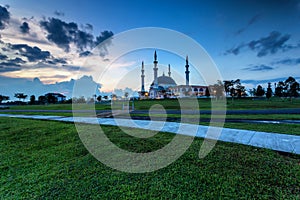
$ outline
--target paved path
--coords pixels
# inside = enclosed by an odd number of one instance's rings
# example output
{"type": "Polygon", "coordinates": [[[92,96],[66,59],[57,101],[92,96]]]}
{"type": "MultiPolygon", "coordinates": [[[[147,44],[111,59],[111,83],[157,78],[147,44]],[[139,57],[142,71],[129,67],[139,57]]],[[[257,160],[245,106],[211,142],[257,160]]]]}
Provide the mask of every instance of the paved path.
{"type": "Polygon", "coordinates": [[[263,132],[235,129],[223,128],[219,137],[217,138],[213,136],[207,136],[207,132],[210,128],[211,132],[221,130],[217,127],[211,127],[199,125],[170,122],[139,120],[122,119],[106,118],[84,117],[72,117],[52,116],[30,115],[22,115],[4,114],[0,114],[0,117],[11,117],[33,119],[53,120],[57,121],[68,122],[79,122],[84,123],[95,124],[130,127],[136,128],[180,134],[194,136],[202,138],[216,139],[221,141],[237,143],[247,145],[264,148],[270,149],[278,151],[300,154],[300,136],[283,134],[263,132]],[[194,135],[192,130],[198,130],[194,135]]]}

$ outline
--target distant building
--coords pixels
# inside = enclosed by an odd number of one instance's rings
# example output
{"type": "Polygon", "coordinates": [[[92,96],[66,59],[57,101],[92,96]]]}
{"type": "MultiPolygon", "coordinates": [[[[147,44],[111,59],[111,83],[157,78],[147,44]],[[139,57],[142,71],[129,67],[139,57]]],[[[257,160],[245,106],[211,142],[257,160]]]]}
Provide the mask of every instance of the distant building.
{"type": "Polygon", "coordinates": [[[189,70],[188,55],[186,58],[186,66],[185,64],[186,72],[185,70],[186,84],[184,85],[177,85],[173,78],[171,77],[171,73],[170,64],[168,67],[168,76],[166,76],[163,72],[162,76],[157,77],[158,70],[157,63],[158,65],[157,54],[155,50],[154,55],[154,69],[153,67],[154,73],[154,79],[151,85],[150,86],[149,91],[148,93],[145,89],[144,80],[145,76],[144,71],[144,62],[142,62],[141,86],[141,90],[139,93],[141,99],[148,98],[155,99],[170,98],[185,97],[196,96],[198,97],[205,96],[206,92],[208,88],[207,86],[195,85],[190,85],[189,76],[190,71],[189,70]]]}
{"type": "Polygon", "coordinates": [[[46,95],[45,93],[46,100],[47,98],[48,103],[51,103],[62,102],[66,100],[66,96],[63,95],[59,93],[47,93],[46,95]]]}

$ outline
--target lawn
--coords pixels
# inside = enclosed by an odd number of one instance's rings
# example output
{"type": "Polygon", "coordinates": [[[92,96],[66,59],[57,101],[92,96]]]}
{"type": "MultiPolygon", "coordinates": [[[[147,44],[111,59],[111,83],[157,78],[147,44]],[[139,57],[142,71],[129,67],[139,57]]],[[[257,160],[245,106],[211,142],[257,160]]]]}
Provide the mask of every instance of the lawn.
{"type": "MultiPolygon", "coordinates": [[[[238,199],[300,199],[300,155],[284,154],[269,150],[247,146],[228,143],[218,142],[214,149],[203,159],[198,159],[198,153],[202,143],[203,139],[195,139],[188,151],[176,161],[167,167],[151,173],[133,174],[120,172],[109,168],[99,162],[89,154],[82,144],[75,129],[74,124],[50,121],[43,121],[24,119],[0,118],[0,147],[1,153],[0,176],[0,196],[4,199],[98,199],[238,199]]],[[[119,146],[130,151],[139,152],[146,152],[161,148],[173,138],[173,134],[159,133],[150,138],[144,139],[133,138],[123,133],[118,127],[104,126],[104,130],[112,141],[119,146]]],[[[94,129],[96,125],[85,125],[88,130],[94,129]]],[[[144,130],[129,129],[130,131],[148,133],[144,130]]]]}
{"type": "MultiPolygon", "coordinates": [[[[240,99],[236,99],[233,101],[228,97],[226,106],[228,110],[241,110],[266,109],[271,109],[294,108],[300,108],[300,99],[293,99],[292,103],[289,99],[283,99],[274,97],[269,100],[263,99],[258,99],[254,100],[250,98],[240,99]]],[[[180,101],[184,102],[184,106],[180,107],[179,100],[175,99],[166,99],[164,100],[139,100],[134,101],[134,106],[136,110],[146,110],[150,109],[153,105],[157,104],[161,105],[166,109],[176,110],[183,109],[189,109],[193,108],[193,104],[195,103],[195,99],[191,100],[187,99],[181,99],[180,101]]],[[[9,110],[72,110],[72,104],[51,104],[47,105],[29,105],[11,106],[9,110]]],[[[75,107],[77,109],[88,110],[92,109],[101,110],[114,109],[121,109],[125,101],[113,101],[112,107],[109,103],[97,104],[95,106],[92,104],[76,104],[75,107]]],[[[211,110],[211,101],[217,101],[214,99],[205,99],[197,99],[200,110],[211,110]]],[[[129,103],[132,105],[132,102],[129,103]]],[[[218,107],[215,109],[219,109],[218,107]]]]}

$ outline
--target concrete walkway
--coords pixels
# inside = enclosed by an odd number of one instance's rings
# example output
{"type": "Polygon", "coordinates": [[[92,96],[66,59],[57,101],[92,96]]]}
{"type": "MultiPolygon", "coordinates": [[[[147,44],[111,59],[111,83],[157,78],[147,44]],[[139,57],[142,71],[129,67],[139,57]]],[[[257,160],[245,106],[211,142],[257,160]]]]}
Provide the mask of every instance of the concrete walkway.
{"type": "Polygon", "coordinates": [[[83,117],[73,117],[53,116],[31,115],[0,114],[0,117],[11,117],[20,118],[35,119],[52,120],[66,122],[78,122],[92,124],[119,126],[137,128],[179,134],[194,136],[202,138],[216,139],[221,141],[241,144],[270,149],[278,151],[300,154],[300,136],[284,134],[273,133],[253,131],[227,128],[222,128],[221,133],[218,137],[211,136],[207,136],[207,132],[210,128],[212,131],[221,129],[217,127],[210,127],[206,126],[173,122],[154,121],[142,120],[121,119],[107,118],[83,117]],[[197,130],[196,136],[192,131],[188,130],[197,130]],[[183,129],[179,127],[184,127],[183,129]]]}

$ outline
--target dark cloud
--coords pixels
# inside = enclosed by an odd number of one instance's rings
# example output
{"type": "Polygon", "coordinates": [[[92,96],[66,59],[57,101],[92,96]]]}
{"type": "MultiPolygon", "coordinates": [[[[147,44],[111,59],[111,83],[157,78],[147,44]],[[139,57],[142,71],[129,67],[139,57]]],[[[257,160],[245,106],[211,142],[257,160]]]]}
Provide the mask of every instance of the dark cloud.
{"type": "Polygon", "coordinates": [[[86,29],[88,31],[92,31],[93,30],[93,26],[91,24],[87,23],[84,27],[84,29],[86,29]]]}
{"type": "Polygon", "coordinates": [[[300,58],[286,58],[288,59],[284,59],[274,62],[273,63],[273,64],[277,64],[290,65],[296,65],[300,64],[300,58]]]}
{"type": "Polygon", "coordinates": [[[252,71],[269,71],[274,69],[273,67],[265,65],[262,64],[262,65],[251,66],[243,69],[243,70],[252,71]]]}
{"type": "Polygon", "coordinates": [[[8,23],[10,18],[10,14],[7,9],[8,8],[0,6],[0,30],[4,29],[5,27],[8,23]]]}
{"type": "Polygon", "coordinates": [[[65,59],[61,58],[53,58],[51,59],[47,59],[46,63],[55,65],[58,64],[67,64],[67,61],[65,59]]]}
{"type": "Polygon", "coordinates": [[[286,42],[292,37],[288,34],[284,34],[284,35],[279,32],[275,31],[272,31],[267,37],[263,37],[257,40],[253,40],[245,44],[242,44],[237,47],[232,48],[228,50],[224,53],[225,55],[232,54],[237,55],[244,49],[249,49],[256,52],[258,57],[262,57],[268,55],[274,54],[280,51],[283,52],[300,47],[300,45],[294,45],[286,44],[286,42]]]}
{"type": "Polygon", "coordinates": [[[106,41],[102,48],[102,55],[107,55],[107,45],[111,45],[111,40],[106,40],[112,36],[113,36],[113,32],[109,31],[105,31],[101,32],[99,36],[98,35],[94,41],[94,37],[90,32],[93,28],[91,24],[87,24],[83,27],[82,25],[81,28],[85,30],[79,30],[78,25],[73,22],[68,23],[56,18],[49,18],[48,20],[44,20],[39,23],[47,32],[47,39],[66,51],[67,53],[69,50],[71,42],[76,45],[79,51],[85,55],[84,51],[90,50],[100,43],[106,41]]]}
{"type": "Polygon", "coordinates": [[[30,30],[28,23],[27,22],[23,22],[21,26],[20,25],[20,29],[21,33],[25,34],[29,33],[29,28],[30,30]]]}
{"type": "Polygon", "coordinates": [[[42,27],[46,29],[48,33],[47,38],[49,41],[53,42],[58,46],[64,49],[66,50],[64,51],[69,51],[69,44],[74,40],[74,36],[76,32],[78,29],[77,24],[72,22],[71,23],[67,23],[55,18],[50,18],[49,21],[41,21],[40,23],[42,27]]]}
{"type": "Polygon", "coordinates": [[[241,44],[239,46],[235,47],[234,47],[230,49],[225,52],[225,55],[230,54],[238,55],[239,54],[241,49],[246,46],[244,45],[246,44],[241,44]]]}
{"type": "Polygon", "coordinates": [[[101,32],[99,36],[96,37],[96,40],[95,45],[98,45],[102,42],[110,38],[114,35],[112,31],[106,31],[108,30],[101,32]]]}
{"type": "Polygon", "coordinates": [[[81,57],[86,57],[91,55],[93,54],[89,51],[86,51],[82,52],[78,55],[81,57]]]}
{"type": "Polygon", "coordinates": [[[19,54],[25,57],[27,57],[28,61],[32,62],[39,61],[43,61],[50,57],[50,52],[48,51],[43,51],[39,48],[35,46],[36,47],[31,47],[25,44],[11,44],[9,45],[11,49],[16,50],[20,53],[19,54]]]}
{"type": "MultiPolygon", "coordinates": [[[[27,44],[16,44],[4,43],[5,47],[6,45],[5,51],[12,53],[13,50],[14,55],[18,57],[12,59],[8,59],[8,56],[1,54],[0,55],[0,60],[1,60],[6,63],[1,63],[6,66],[10,66],[14,65],[17,66],[20,64],[25,64],[27,61],[18,56],[22,56],[26,57],[29,62],[39,62],[38,66],[46,67],[50,66],[46,64],[55,65],[65,65],[67,64],[67,60],[63,58],[59,58],[55,57],[52,56],[49,51],[43,51],[39,48],[35,46],[35,47],[28,46],[27,44]],[[44,63],[46,65],[41,65],[40,63],[44,63]]],[[[30,64],[26,66],[28,67],[35,68],[35,65],[30,64]]]]}
{"type": "Polygon", "coordinates": [[[57,11],[54,11],[54,14],[57,16],[65,16],[65,14],[63,12],[59,11],[55,10],[57,11]]]}
{"type": "Polygon", "coordinates": [[[99,53],[99,57],[100,55],[103,59],[108,53],[108,49],[107,48],[110,44],[111,46],[112,40],[113,32],[109,31],[105,31],[101,32],[99,36],[96,37],[95,47],[96,45],[97,47],[100,52],[99,53]],[[101,44],[100,46],[98,45],[101,44]]]}
{"type": "Polygon", "coordinates": [[[0,60],[6,60],[8,57],[6,55],[0,54],[0,60]]]}
{"type": "MultiPolygon", "coordinates": [[[[272,79],[256,80],[254,80],[250,79],[241,81],[246,84],[251,84],[255,85],[262,84],[266,84],[270,82],[271,83],[276,83],[280,81],[284,81],[288,78],[286,77],[281,77],[272,79]]],[[[300,77],[293,77],[297,80],[300,80],[300,77]]]]}
{"type": "MultiPolygon", "coordinates": [[[[66,70],[71,71],[77,71],[82,67],[77,66],[67,65],[62,65],[62,68],[63,66],[66,70]]],[[[81,71],[83,71],[82,69],[81,71]]]]}
{"type": "Polygon", "coordinates": [[[20,65],[10,61],[4,61],[6,62],[1,62],[0,65],[0,72],[4,72],[17,71],[21,69],[21,66],[20,65]]]}
{"type": "Polygon", "coordinates": [[[9,60],[11,62],[18,64],[22,64],[26,63],[24,60],[18,57],[17,58],[9,60]]]}
{"type": "Polygon", "coordinates": [[[280,33],[276,31],[272,31],[267,37],[262,37],[262,38],[258,40],[254,40],[248,43],[249,48],[252,50],[257,51],[257,56],[260,57],[265,56],[269,54],[274,54],[278,52],[279,50],[283,51],[287,48],[289,48],[285,43],[290,39],[290,35],[288,34],[283,35],[280,33]]]}
{"type": "Polygon", "coordinates": [[[90,34],[83,31],[78,30],[75,36],[74,42],[78,45],[77,46],[81,51],[85,48],[88,47],[92,47],[93,45],[93,35],[90,34]]]}
{"type": "Polygon", "coordinates": [[[259,21],[260,17],[261,19],[261,14],[256,14],[258,15],[253,16],[248,22],[246,26],[240,29],[235,32],[235,35],[238,35],[242,33],[252,25],[258,21],[259,21]]]}
{"type": "Polygon", "coordinates": [[[21,65],[19,64],[22,64],[27,63],[25,61],[18,57],[17,57],[13,59],[9,59],[8,56],[1,54],[0,55],[0,61],[1,59],[0,66],[0,72],[4,72],[20,70],[21,65]]]}

